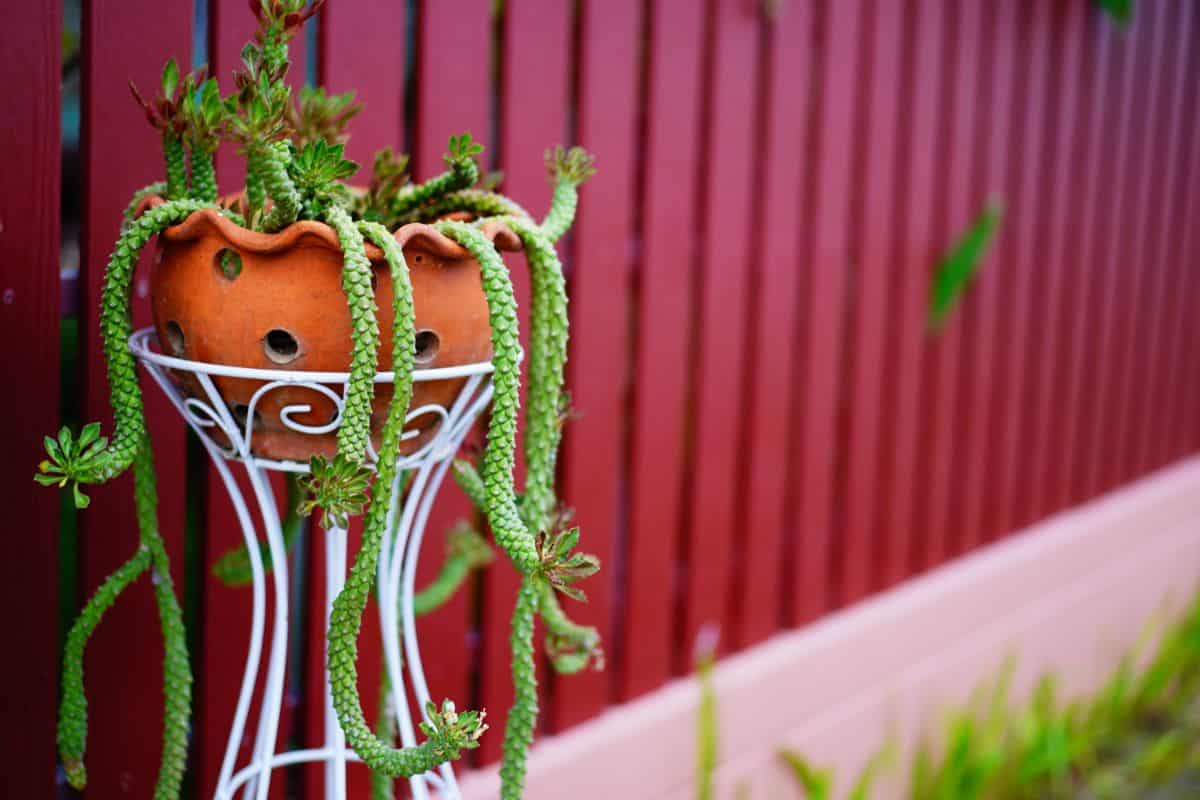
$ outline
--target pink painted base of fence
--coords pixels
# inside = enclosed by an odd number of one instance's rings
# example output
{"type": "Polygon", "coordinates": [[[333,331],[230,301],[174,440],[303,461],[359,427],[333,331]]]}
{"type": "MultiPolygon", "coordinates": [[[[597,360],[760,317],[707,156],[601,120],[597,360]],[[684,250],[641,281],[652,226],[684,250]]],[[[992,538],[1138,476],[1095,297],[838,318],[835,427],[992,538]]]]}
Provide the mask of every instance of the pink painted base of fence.
{"type": "MultiPolygon", "coordinates": [[[[717,797],[733,797],[737,785],[748,784],[751,798],[784,798],[800,796],[775,759],[778,747],[794,748],[820,763],[834,766],[844,788],[890,735],[908,753],[921,735],[937,729],[945,710],[963,703],[974,688],[997,675],[1007,657],[1017,657],[1012,696],[1024,697],[1040,673],[1054,669],[1067,696],[1097,686],[1151,622],[1165,619],[1190,599],[1200,577],[1200,458],[1193,458],[1070,512],[1053,517],[1001,542],[798,632],[781,635],[761,646],[722,661],[715,674],[720,736],[717,797]]],[[[681,800],[691,799],[699,684],[687,678],[535,747],[530,761],[527,800],[564,797],[681,800]]],[[[498,778],[490,771],[468,776],[463,796],[480,800],[496,796],[498,778]]],[[[898,797],[907,777],[898,769],[881,788],[881,797],[898,797]]]]}

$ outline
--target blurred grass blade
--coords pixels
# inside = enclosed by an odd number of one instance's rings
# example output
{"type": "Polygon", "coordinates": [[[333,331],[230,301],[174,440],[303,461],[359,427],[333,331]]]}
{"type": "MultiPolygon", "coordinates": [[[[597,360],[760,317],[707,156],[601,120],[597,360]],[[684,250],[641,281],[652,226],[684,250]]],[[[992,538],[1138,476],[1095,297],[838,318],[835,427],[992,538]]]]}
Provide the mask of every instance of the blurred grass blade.
{"type": "Polygon", "coordinates": [[[832,770],[827,768],[823,769],[815,767],[799,754],[793,751],[784,749],[779,752],[780,757],[791,770],[793,775],[803,791],[805,800],[827,800],[832,796],[833,780],[832,770]]]}
{"type": "Polygon", "coordinates": [[[929,326],[932,331],[940,330],[949,314],[957,304],[977,271],[992,239],[1001,216],[999,206],[987,207],[938,266],[931,288],[929,315],[929,326]]]}
{"type": "Polygon", "coordinates": [[[1110,14],[1114,19],[1123,24],[1128,23],[1132,17],[1133,9],[1133,0],[1097,0],[1098,5],[1110,14]]]}

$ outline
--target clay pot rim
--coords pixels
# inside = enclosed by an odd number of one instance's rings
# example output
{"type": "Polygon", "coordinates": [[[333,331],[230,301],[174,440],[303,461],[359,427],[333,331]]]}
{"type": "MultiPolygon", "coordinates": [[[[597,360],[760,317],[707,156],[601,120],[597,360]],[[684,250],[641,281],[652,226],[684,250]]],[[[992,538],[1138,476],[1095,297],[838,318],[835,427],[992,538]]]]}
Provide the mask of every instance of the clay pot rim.
{"type": "MultiPolygon", "coordinates": [[[[233,249],[256,254],[277,254],[301,245],[320,246],[339,253],[341,249],[336,232],[326,223],[310,220],[298,221],[275,233],[267,233],[246,229],[213,208],[204,208],[190,214],[183,222],[165,229],[161,234],[167,241],[178,242],[194,240],[204,235],[205,230],[216,230],[233,249]]],[[[392,233],[401,248],[413,245],[439,258],[454,261],[474,258],[468,250],[430,225],[423,223],[411,223],[402,226],[392,233]]],[[[501,251],[516,252],[522,249],[521,239],[502,223],[488,223],[480,230],[501,251]]],[[[161,195],[146,195],[135,209],[134,216],[168,202],[161,195]]],[[[366,256],[372,261],[382,261],[385,255],[374,244],[366,243],[366,256]]],[[[240,197],[225,197],[218,204],[226,208],[237,203],[240,197]]]]}

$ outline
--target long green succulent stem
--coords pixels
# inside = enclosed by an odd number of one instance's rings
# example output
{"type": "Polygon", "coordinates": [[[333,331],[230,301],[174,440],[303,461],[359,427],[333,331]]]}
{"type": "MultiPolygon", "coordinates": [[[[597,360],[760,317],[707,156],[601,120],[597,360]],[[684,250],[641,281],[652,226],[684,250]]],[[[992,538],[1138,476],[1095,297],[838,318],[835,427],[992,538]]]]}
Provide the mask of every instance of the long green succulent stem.
{"type": "Polygon", "coordinates": [[[344,256],[342,287],[348,303],[351,319],[353,347],[344,414],[338,432],[338,452],[351,460],[361,462],[366,458],[369,439],[375,373],[379,347],[379,328],[375,317],[376,307],[372,287],[372,268],[364,249],[364,232],[369,230],[374,237],[378,233],[374,228],[358,226],[342,207],[334,205],[327,208],[326,221],[336,231],[344,256]]]}
{"type": "Polygon", "coordinates": [[[150,566],[150,552],[144,547],[140,547],[133,556],[107,578],[91,597],[74,622],[68,634],[64,650],[62,668],[62,696],[60,701],[57,734],[58,749],[70,786],[82,790],[86,784],[86,770],[83,762],[86,740],[87,718],[87,703],[83,680],[84,648],[105,614],[119,595],[150,566]]]}
{"type": "Polygon", "coordinates": [[[247,174],[245,183],[246,215],[244,226],[253,229],[258,229],[266,197],[266,191],[263,182],[261,172],[255,164],[253,159],[247,159],[247,174]]]}
{"type": "Polygon", "coordinates": [[[175,800],[179,796],[186,764],[191,701],[192,675],[188,655],[183,615],[176,595],[167,551],[158,529],[156,482],[150,437],[144,434],[134,463],[135,503],[141,543],[150,554],[154,590],[164,644],[163,677],[164,711],[163,750],[160,771],[154,794],[154,800],[175,800]]]}
{"type": "Polygon", "coordinates": [[[495,537],[522,575],[530,575],[538,569],[539,559],[532,534],[519,513],[512,476],[515,460],[515,439],[519,401],[518,392],[520,377],[518,322],[511,280],[503,261],[491,242],[476,227],[460,222],[445,221],[434,224],[438,230],[464,246],[480,264],[484,291],[489,303],[489,317],[492,330],[494,400],[488,429],[482,474],[486,499],[487,516],[495,537]]]}
{"type": "Polygon", "coordinates": [[[289,175],[287,167],[289,159],[286,148],[270,145],[253,147],[250,159],[257,164],[257,169],[267,196],[271,199],[273,205],[271,210],[262,221],[261,229],[266,232],[278,231],[296,221],[299,217],[302,205],[302,196],[289,175]]]}
{"type": "Polygon", "coordinates": [[[393,367],[397,379],[381,438],[374,497],[366,514],[361,547],[348,575],[344,589],[333,602],[328,633],[328,663],[333,703],[348,743],[372,770],[394,777],[411,777],[458,757],[462,750],[477,746],[478,735],[486,728],[480,715],[470,712],[457,713],[451,704],[445,702],[440,715],[435,708],[426,708],[427,721],[421,724],[428,740],[413,748],[396,749],[376,737],[366,722],[357,688],[357,637],[378,561],[383,533],[387,526],[390,499],[411,390],[411,375],[415,350],[411,282],[399,247],[386,229],[376,223],[360,222],[357,230],[383,250],[391,272],[394,291],[394,320],[393,367]]]}
{"type": "Polygon", "coordinates": [[[578,186],[594,173],[594,158],[581,148],[575,147],[568,150],[558,147],[546,152],[546,164],[554,187],[551,208],[542,224],[542,233],[552,243],[557,241],[572,225],[576,212],[578,200],[578,186]]]}
{"type": "Polygon", "coordinates": [[[477,189],[466,189],[436,197],[424,204],[400,216],[396,221],[396,225],[414,222],[426,222],[433,221],[446,214],[459,211],[469,212],[478,217],[491,217],[504,216],[532,221],[531,215],[519,205],[503,195],[494,192],[477,189]]]}
{"type": "Polygon", "coordinates": [[[507,718],[502,749],[501,780],[501,800],[520,800],[523,793],[526,771],[526,755],[532,742],[538,713],[537,682],[533,643],[534,619],[537,613],[543,579],[536,574],[524,576],[517,598],[513,614],[510,641],[515,698],[507,718]]]}
{"type": "Polygon", "coordinates": [[[168,130],[163,132],[162,141],[167,179],[167,200],[180,200],[188,197],[188,177],[185,150],[181,136],[173,131],[168,130]]]}
{"type": "Polygon", "coordinates": [[[153,195],[165,196],[167,189],[167,184],[163,180],[148,185],[135,192],[122,214],[121,234],[125,233],[134,221],[136,210],[146,196],[153,195]]]}
{"type": "Polygon", "coordinates": [[[109,260],[102,293],[100,323],[115,423],[111,441],[98,438],[98,425],[86,426],[78,441],[64,428],[57,443],[47,437],[47,448],[50,458],[39,465],[40,474],[37,479],[43,483],[74,484],[76,506],[85,507],[88,499],[78,490],[79,483],[97,483],[109,480],[127,469],[134,460],[145,431],[144,408],[134,359],[126,345],[132,331],[129,309],[131,280],[141,251],[150,238],[165,228],[180,221],[206,205],[197,201],[177,200],[149,209],[122,233],[109,260]]]}
{"type": "Polygon", "coordinates": [[[472,158],[452,159],[446,171],[420,184],[409,184],[398,193],[389,210],[392,218],[398,219],[408,213],[445,195],[472,187],[479,179],[478,166],[472,158]]]}
{"type": "Polygon", "coordinates": [[[213,153],[200,147],[193,146],[188,153],[190,173],[190,191],[189,195],[191,199],[207,203],[215,203],[217,196],[217,186],[215,173],[213,153]]]}

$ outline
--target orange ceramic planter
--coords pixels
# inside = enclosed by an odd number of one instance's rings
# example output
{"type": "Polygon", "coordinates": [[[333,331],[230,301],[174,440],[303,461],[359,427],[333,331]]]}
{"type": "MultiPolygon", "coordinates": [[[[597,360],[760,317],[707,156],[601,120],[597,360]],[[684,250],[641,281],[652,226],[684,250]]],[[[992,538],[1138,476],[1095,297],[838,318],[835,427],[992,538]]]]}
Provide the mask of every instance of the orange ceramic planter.
{"type": "MultiPolygon", "coordinates": [[[[352,352],[351,322],[341,283],[343,256],[334,230],[321,222],[300,221],[273,235],[247,230],[212,210],[203,210],[161,233],[151,276],[152,311],[161,348],[167,353],[191,360],[271,370],[348,371],[352,352]],[[223,265],[228,250],[240,256],[241,271],[231,278],[223,265]]],[[[448,367],[489,360],[492,355],[488,306],[482,287],[479,264],[462,247],[426,224],[409,224],[394,232],[409,266],[414,295],[418,368],[448,367]]],[[[308,404],[312,410],[291,417],[309,427],[330,423],[337,410],[331,400],[313,389],[289,386],[265,393],[254,408],[253,452],[271,459],[302,460],[317,454],[332,455],[337,447],[335,434],[310,435],[288,429],[279,417],[281,408],[308,404]]],[[[380,250],[370,244],[365,248],[373,269],[381,340],[379,370],[392,369],[393,294],[389,270],[380,250]]],[[[219,376],[213,380],[234,417],[244,422],[252,397],[263,381],[219,376]]],[[[415,383],[411,407],[450,404],[464,383],[463,379],[415,383]]],[[[376,387],[372,427],[377,442],[392,392],[390,384],[376,387]]],[[[439,418],[432,414],[413,419],[408,426],[423,434],[404,442],[408,453],[427,440],[439,418]]],[[[519,238],[498,224],[484,230],[501,250],[519,250],[519,238]]],[[[185,379],[185,390],[201,397],[198,385],[185,379]]],[[[340,395],[342,386],[328,387],[340,395]]]]}

